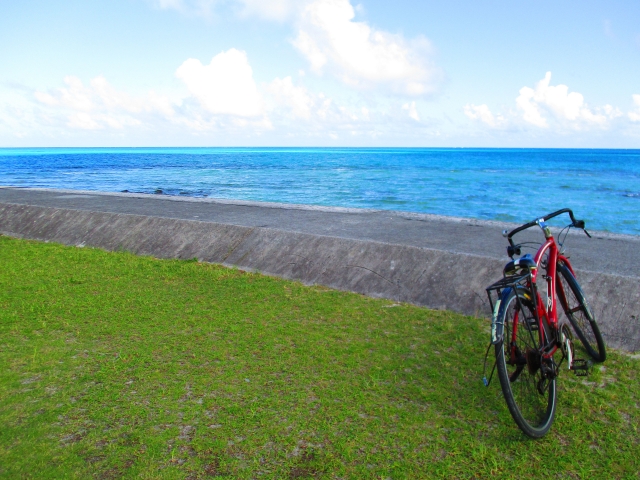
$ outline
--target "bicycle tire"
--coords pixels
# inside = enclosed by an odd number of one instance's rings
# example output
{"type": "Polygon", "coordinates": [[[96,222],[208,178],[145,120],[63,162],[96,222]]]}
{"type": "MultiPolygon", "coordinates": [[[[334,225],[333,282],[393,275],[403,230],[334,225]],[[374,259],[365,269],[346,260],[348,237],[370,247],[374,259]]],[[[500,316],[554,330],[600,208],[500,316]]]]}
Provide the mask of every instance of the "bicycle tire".
{"type": "Polygon", "coordinates": [[[509,410],[518,427],[530,438],[539,438],[545,435],[552,425],[556,408],[557,393],[555,375],[551,378],[543,374],[541,366],[541,336],[535,318],[532,296],[530,290],[509,288],[504,290],[497,321],[504,323],[504,332],[503,341],[495,345],[496,362],[499,380],[509,410]],[[511,359],[511,349],[513,345],[515,362],[511,359]],[[516,332],[515,342],[513,336],[514,327],[516,332]]]}
{"type": "Polygon", "coordinates": [[[557,270],[557,281],[561,284],[564,295],[560,294],[558,296],[566,316],[571,324],[576,334],[590,357],[597,362],[603,362],[606,358],[606,351],[604,342],[593,314],[585,298],[581,288],[574,276],[569,269],[564,263],[558,263],[557,270]]]}

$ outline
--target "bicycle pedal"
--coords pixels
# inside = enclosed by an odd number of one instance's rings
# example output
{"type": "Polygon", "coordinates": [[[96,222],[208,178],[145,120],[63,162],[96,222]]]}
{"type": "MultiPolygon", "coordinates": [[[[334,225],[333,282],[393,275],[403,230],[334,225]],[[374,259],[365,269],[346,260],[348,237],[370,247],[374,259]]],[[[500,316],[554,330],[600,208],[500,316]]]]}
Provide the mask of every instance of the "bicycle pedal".
{"type": "Polygon", "coordinates": [[[571,368],[576,376],[587,376],[589,373],[589,365],[586,359],[574,359],[571,368]]]}

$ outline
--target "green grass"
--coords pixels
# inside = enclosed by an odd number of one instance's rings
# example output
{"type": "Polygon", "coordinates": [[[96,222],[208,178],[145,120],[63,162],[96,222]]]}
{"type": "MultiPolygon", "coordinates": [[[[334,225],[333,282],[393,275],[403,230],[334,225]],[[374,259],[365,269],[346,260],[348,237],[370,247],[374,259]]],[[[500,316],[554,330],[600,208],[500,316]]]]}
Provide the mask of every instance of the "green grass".
{"type": "Polygon", "coordinates": [[[555,424],[544,440],[532,441],[522,435],[509,415],[496,377],[488,389],[481,384],[483,354],[488,340],[488,321],[331,290],[196,262],[159,260],[86,248],[74,248],[0,237],[0,478],[431,478],[637,478],[640,470],[638,357],[615,352],[585,380],[565,373],[560,377],[559,404],[555,424]]]}

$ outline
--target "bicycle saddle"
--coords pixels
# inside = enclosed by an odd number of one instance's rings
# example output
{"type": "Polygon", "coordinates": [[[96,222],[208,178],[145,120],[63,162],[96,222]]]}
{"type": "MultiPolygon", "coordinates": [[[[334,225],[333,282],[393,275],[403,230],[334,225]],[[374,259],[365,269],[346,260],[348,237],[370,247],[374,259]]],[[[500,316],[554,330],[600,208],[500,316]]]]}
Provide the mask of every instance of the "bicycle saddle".
{"type": "Polygon", "coordinates": [[[530,254],[526,254],[521,257],[515,260],[510,261],[505,267],[503,271],[504,275],[511,275],[515,274],[519,270],[533,270],[537,268],[537,266],[534,260],[530,254]]]}

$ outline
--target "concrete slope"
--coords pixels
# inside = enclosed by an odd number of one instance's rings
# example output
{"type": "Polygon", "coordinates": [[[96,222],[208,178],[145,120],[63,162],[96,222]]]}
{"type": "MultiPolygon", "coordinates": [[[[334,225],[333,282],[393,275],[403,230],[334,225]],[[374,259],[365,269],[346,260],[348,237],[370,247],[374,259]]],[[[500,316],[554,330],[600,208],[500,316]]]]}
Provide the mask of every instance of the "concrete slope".
{"type": "MultiPolygon", "coordinates": [[[[489,316],[485,287],[501,276],[502,268],[508,259],[503,253],[506,243],[500,232],[515,225],[398,212],[325,208],[202,199],[186,199],[162,196],[6,188],[0,188],[0,232],[13,236],[126,251],[163,258],[195,258],[315,284],[442,309],[448,309],[472,315],[489,316]]],[[[578,276],[609,345],[631,351],[640,350],[640,279],[637,268],[640,263],[640,242],[637,237],[599,233],[590,241],[583,235],[570,234],[567,241],[578,276]]]]}

